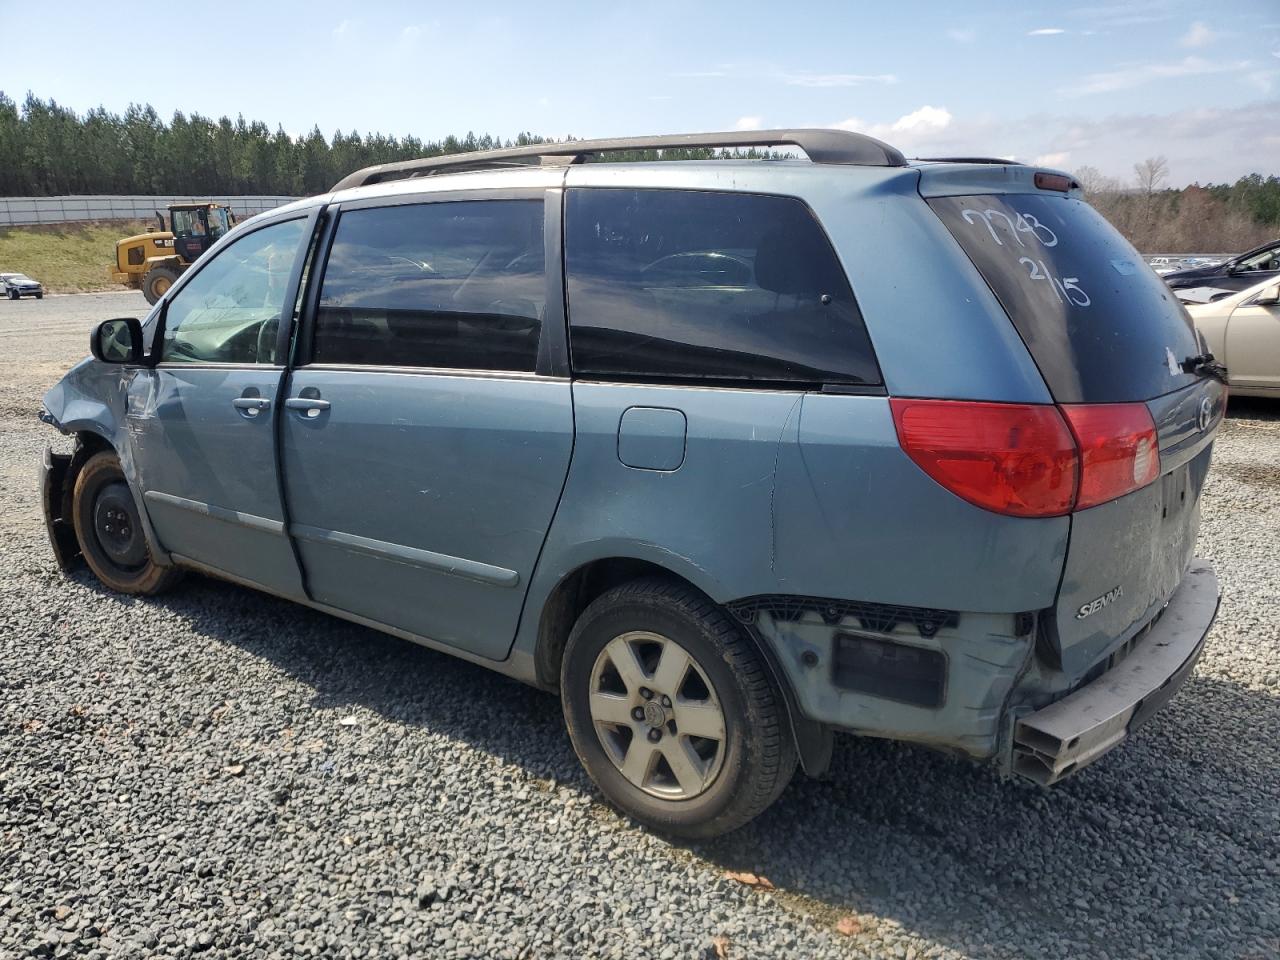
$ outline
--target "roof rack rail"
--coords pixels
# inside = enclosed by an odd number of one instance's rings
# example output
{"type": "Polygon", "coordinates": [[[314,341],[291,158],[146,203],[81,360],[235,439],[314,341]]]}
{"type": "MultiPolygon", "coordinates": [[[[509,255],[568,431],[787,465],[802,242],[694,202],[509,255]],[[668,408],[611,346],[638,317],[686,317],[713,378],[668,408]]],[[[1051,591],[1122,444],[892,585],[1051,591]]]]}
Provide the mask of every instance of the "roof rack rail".
{"type": "Polygon", "coordinates": [[[1020,161],[1008,159],[987,157],[920,157],[913,158],[916,162],[925,163],[966,163],[1000,165],[1023,165],[1020,161]]]}
{"type": "Polygon", "coordinates": [[[370,166],[348,175],[334,186],[335,191],[387,181],[469,170],[490,169],[505,166],[582,163],[587,156],[621,151],[793,145],[801,148],[812,162],[870,166],[906,166],[906,161],[901,151],[870,136],[842,130],[808,128],[671,135],[572,141],[455,154],[370,166]]]}

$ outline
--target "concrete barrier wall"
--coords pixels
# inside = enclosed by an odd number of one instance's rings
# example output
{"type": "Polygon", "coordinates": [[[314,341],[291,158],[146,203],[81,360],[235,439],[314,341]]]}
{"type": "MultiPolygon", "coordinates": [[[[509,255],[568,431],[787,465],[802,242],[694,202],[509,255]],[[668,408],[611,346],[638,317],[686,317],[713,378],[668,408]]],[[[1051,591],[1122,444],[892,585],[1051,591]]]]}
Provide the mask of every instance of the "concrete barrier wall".
{"type": "Polygon", "coordinates": [[[103,195],[98,196],[26,197],[0,197],[0,226],[48,224],[102,220],[152,220],[157,209],[163,212],[170,203],[205,202],[213,201],[228,204],[239,219],[292,202],[296,198],[283,196],[182,196],[103,195]]]}

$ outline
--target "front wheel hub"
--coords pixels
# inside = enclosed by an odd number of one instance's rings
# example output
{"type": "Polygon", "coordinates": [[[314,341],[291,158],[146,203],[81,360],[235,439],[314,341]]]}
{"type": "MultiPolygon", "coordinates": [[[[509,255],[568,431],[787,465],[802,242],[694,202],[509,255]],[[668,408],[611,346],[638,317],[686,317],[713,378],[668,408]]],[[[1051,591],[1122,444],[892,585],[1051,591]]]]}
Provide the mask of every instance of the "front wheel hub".
{"type": "Polygon", "coordinates": [[[118,481],[105,485],[95,498],[93,510],[94,532],[98,543],[111,561],[122,568],[138,568],[147,561],[147,552],[140,522],[131,492],[125,483],[118,481]]]}

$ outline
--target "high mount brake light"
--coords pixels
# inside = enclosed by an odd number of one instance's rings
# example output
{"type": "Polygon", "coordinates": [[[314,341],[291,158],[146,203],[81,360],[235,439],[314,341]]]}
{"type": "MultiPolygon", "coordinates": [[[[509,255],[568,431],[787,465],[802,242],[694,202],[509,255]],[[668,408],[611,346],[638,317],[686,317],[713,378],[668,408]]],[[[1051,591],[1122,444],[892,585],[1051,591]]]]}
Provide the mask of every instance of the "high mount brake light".
{"type": "Polygon", "coordinates": [[[1052,517],[1109,501],[1151,483],[1159,475],[1159,451],[1154,423],[1144,403],[1060,406],[891,398],[890,404],[901,447],[930,477],[963,499],[993,512],[1020,517],[1052,517]]]}
{"type": "Polygon", "coordinates": [[[1078,186],[1069,176],[1038,172],[1034,174],[1034,184],[1039,189],[1067,192],[1074,186],[1078,186]]]}
{"type": "Polygon", "coordinates": [[[890,403],[900,443],[909,457],[937,482],[967,501],[994,512],[1023,517],[1047,517],[1070,513],[1075,497],[1077,477],[1076,445],[1058,409],[1054,406],[979,402],[891,398],[890,403]]]}

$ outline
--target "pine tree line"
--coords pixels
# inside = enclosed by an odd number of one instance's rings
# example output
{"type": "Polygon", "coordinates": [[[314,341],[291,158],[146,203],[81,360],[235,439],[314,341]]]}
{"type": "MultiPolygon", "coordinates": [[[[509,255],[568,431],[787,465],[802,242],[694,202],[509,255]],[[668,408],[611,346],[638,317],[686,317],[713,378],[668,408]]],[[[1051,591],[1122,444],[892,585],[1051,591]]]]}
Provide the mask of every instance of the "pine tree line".
{"type": "MultiPolygon", "coordinates": [[[[121,115],[96,107],[82,116],[52,100],[44,101],[29,93],[20,107],[0,90],[0,196],[41,196],[115,194],[270,195],[305,196],[324,192],[348,173],[372,164],[545,142],[549,139],[524,132],[512,139],[471,133],[436,141],[337,131],[327,140],[317,125],[304,137],[292,137],[279,126],[273,134],[264,123],[223,117],[216,121],[198,114],[177,112],[167,124],[150,105],[132,105],[121,115]]],[[[705,159],[722,155],[713,149],[665,150],[663,159],[705,159]]],[[[658,159],[654,150],[610,155],[609,160],[658,159]]],[[[730,155],[751,158],[769,156],[769,152],[751,150],[730,155]]]]}
{"type": "MultiPolygon", "coordinates": [[[[130,105],[123,115],[98,107],[83,114],[29,93],[20,107],[0,90],[0,196],[36,196],[109,194],[274,195],[304,196],[324,192],[350,172],[372,164],[478,150],[543,143],[549,139],[525,132],[512,139],[472,134],[435,141],[338,131],[327,139],[317,126],[304,136],[292,137],[279,126],[274,133],[262,122],[176,113],[167,124],[150,105],[130,105]]],[[[1089,167],[1076,171],[1091,201],[1142,250],[1235,251],[1280,233],[1280,177],[1251,174],[1232,184],[1166,189],[1167,163],[1157,156],[1135,165],[1136,185],[1107,178],[1089,167]]],[[[768,151],[691,150],[664,150],[661,159],[774,156],[768,151]]],[[[654,150],[607,155],[608,160],[660,159],[654,150]]]]}

